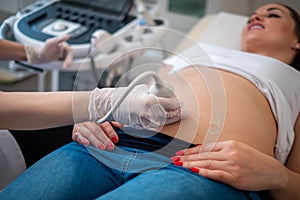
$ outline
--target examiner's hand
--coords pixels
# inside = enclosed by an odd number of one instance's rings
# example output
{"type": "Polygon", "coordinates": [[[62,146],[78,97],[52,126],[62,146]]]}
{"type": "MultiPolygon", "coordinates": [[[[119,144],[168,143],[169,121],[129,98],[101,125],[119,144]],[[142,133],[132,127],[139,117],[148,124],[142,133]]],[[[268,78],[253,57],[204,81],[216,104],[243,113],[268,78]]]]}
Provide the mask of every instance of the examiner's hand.
{"type": "Polygon", "coordinates": [[[70,37],[70,35],[63,35],[65,36],[60,36],[51,38],[46,40],[44,46],[39,49],[31,46],[25,46],[26,53],[27,59],[30,64],[36,64],[45,63],[57,60],[63,59],[63,68],[66,68],[72,63],[73,59],[73,53],[71,48],[67,42],[66,42],[70,37]]]}
{"type": "Polygon", "coordinates": [[[99,125],[94,122],[83,122],[85,123],[81,123],[75,124],[73,130],[72,135],[72,139],[77,142],[81,144],[88,145],[92,145],[98,148],[103,150],[105,149],[109,150],[113,150],[114,148],[114,143],[117,143],[119,139],[117,134],[113,128],[114,127],[112,126],[120,128],[124,126],[123,125],[117,122],[110,122],[112,123],[107,122],[100,124],[99,125]]]}
{"type": "Polygon", "coordinates": [[[266,190],[276,188],[284,181],[281,180],[285,177],[285,167],[278,161],[272,157],[265,154],[255,149],[248,145],[235,141],[225,141],[223,142],[219,142],[215,144],[210,152],[202,151],[200,154],[201,145],[196,147],[177,152],[177,156],[171,158],[174,162],[174,164],[189,168],[194,172],[211,179],[225,183],[237,189],[253,191],[266,190]]]}
{"type": "MultiPolygon", "coordinates": [[[[173,123],[180,120],[182,116],[181,108],[181,104],[177,98],[175,97],[168,98],[158,97],[149,93],[149,85],[141,84],[143,85],[138,85],[133,88],[128,95],[116,110],[116,111],[112,113],[112,117],[108,120],[116,121],[134,128],[154,128],[168,124],[173,123]]],[[[90,97],[89,108],[90,121],[95,121],[101,118],[115,105],[119,98],[127,91],[127,87],[121,87],[117,88],[105,88],[101,89],[97,88],[93,90],[90,97]]]]}

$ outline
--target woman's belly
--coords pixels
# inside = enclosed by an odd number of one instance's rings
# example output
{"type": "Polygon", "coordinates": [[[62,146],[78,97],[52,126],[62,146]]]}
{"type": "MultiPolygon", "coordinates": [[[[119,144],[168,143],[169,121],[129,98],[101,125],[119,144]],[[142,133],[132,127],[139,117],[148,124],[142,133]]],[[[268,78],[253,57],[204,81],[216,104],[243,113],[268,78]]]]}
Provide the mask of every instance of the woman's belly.
{"type": "Polygon", "coordinates": [[[227,140],[235,140],[248,144],[269,155],[273,155],[273,151],[277,135],[277,125],[267,100],[264,96],[252,83],[245,79],[232,73],[211,68],[201,67],[190,67],[182,70],[175,75],[168,76],[166,71],[162,71],[160,76],[173,85],[176,94],[183,102],[187,115],[179,122],[165,126],[159,131],[170,136],[174,137],[196,144],[201,144],[207,134],[211,131],[215,132],[215,136],[219,136],[218,141],[227,140]]]}

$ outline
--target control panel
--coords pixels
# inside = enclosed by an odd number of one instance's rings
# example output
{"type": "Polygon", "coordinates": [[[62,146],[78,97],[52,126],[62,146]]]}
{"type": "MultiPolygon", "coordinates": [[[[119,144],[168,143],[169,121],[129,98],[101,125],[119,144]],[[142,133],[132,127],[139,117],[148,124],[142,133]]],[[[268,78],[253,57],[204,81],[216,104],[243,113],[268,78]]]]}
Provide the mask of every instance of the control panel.
{"type": "Polygon", "coordinates": [[[14,26],[14,36],[17,41],[31,45],[38,45],[42,42],[51,37],[61,35],[69,34],[72,36],[68,41],[76,50],[76,44],[79,50],[80,49],[82,53],[75,51],[75,56],[86,56],[87,46],[90,42],[91,37],[96,30],[104,30],[113,35],[117,32],[129,28],[131,23],[136,17],[129,14],[130,9],[133,4],[133,0],[83,0],[85,1],[77,0],[62,0],[60,1],[45,1],[44,4],[40,2],[36,7],[31,10],[17,21],[14,26]]]}

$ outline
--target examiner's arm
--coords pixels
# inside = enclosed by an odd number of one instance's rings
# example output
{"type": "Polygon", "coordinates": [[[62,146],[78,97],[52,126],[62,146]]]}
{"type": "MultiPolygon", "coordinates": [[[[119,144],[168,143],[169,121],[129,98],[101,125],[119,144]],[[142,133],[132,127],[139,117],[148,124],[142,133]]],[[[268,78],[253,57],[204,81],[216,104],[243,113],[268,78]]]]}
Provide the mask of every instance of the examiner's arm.
{"type": "Polygon", "coordinates": [[[15,60],[22,61],[20,60],[27,61],[26,53],[25,50],[25,46],[19,43],[6,40],[0,39],[0,45],[1,51],[0,56],[0,60],[15,60]]]}
{"type": "Polygon", "coordinates": [[[78,122],[87,121],[89,120],[88,107],[90,92],[51,92],[45,93],[31,92],[33,93],[25,92],[0,92],[0,129],[34,129],[45,128],[68,125],[78,122]],[[72,101],[74,106],[77,109],[72,110],[72,101]],[[76,117],[74,122],[73,114],[76,117]]]}
{"type": "Polygon", "coordinates": [[[56,60],[63,59],[62,67],[65,68],[71,64],[73,60],[73,53],[71,48],[66,42],[70,37],[69,35],[60,36],[51,38],[46,40],[44,45],[40,49],[32,46],[26,46],[22,44],[16,42],[0,39],[0,45],[1,51],[0,56],[0,60],[8,60],[27,61],[31,64],[39,64],[51,62],[56,60]]]}
{"type": "MultiPolygon", "coordinates": [[[[125,87],[119,88],[105,88],[101,89],[97,88],[90,92],[57,92],[39,93],[35,92],[31,93],[25,92],[0,92],[0,129],[31,129],[46,128],[66,125],[86,121],[95,121],[106,115],[118,101],[119,97],[123,95],[129,89],[125,87]]],[[[121,104],[109,117],[106,121],[117,121],[123,124],[138,128],[143,128],[148,127],[153,128],[175,122],[181,119],[181,105],[176,97],[166,98],[153,96],[148,92],[150,85],[137,85],[130,91],[128,95],[121,104]]]]}

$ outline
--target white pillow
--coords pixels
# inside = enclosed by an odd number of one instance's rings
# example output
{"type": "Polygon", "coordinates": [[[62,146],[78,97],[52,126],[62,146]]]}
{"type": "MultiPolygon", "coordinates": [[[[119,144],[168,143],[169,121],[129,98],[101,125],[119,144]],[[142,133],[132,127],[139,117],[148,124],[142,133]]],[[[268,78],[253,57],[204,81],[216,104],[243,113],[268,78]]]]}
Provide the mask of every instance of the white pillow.
{"type": "MultiPolygon", "coordinates": [[[[202,42],[211,44],[224,47],[240,50],[241,44],[241,35],[243,27],[246,25],[248,18],[247,16],[244,16],[236,14],[223,12],[219,12],[221,13],[216,14],[210,21],[203,29],[199,35],[200,36],[193,38],[198,42],[202,42]]],[[[197,29],[197,27],[194,28],[197,29]]]]}
{"type": "Polygon", "coordinates": [[[164,60],[164,63],[173,66],[175,69],[192,64],[188,62],[195,62],[200,59],[202,63],[203,62],[209,62],[205,56],[203,57],[206,53],[203,54],[203,49],[195,43],[205,43],[227,48],[238,50],[242,49],[241,48],[241,36],[243,27],[247,24],[248,17],[236,14],[221,12],[216,14],[207,16],[201,20],[193,28],[187,35],[190,39],[186,39],[182,41],[179,45],[176,50],[177,52],[181,52],[179,57],[178,55],[172,56],[164,60]]]}

